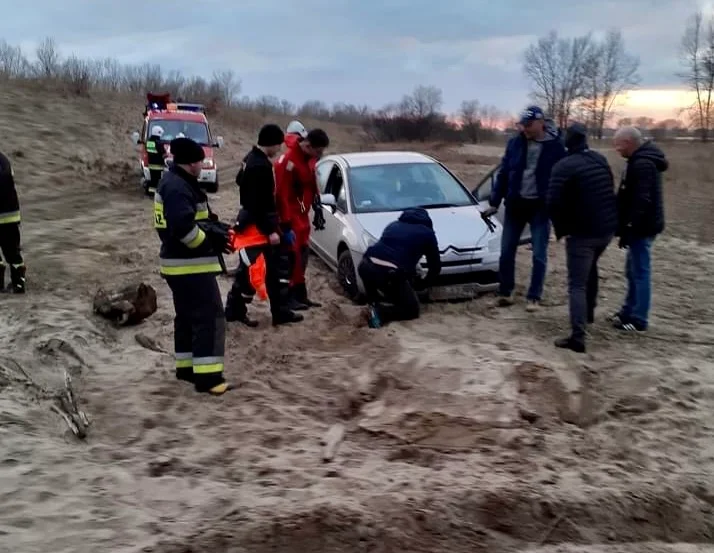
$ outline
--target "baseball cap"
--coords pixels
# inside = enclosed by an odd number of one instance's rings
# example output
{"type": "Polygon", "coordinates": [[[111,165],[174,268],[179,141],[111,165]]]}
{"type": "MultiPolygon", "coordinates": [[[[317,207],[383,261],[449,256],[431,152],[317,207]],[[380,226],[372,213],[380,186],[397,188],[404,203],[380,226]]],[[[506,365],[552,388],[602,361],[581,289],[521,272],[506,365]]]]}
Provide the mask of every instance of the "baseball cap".
{"type": "Polygon", "coordinates": [[[544,112],[540,107],[536,106],[529,106],[521,113],[519,122],[522,126],[532,121],[545,119],[544,112]]]}

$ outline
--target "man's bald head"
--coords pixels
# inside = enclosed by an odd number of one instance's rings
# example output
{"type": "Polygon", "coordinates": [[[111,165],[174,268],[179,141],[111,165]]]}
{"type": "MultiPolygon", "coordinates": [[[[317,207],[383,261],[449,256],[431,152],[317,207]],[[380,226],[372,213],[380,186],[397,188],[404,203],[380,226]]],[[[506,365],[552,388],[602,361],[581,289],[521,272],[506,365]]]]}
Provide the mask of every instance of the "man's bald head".
{"type": "Polygon", "coordinates": [[[614,146],[617,152],[624,158],[628,158],[643,144],[643,137],[641,131],[635,127],[627,126],[618,129],[614,136],[614,146]]]}

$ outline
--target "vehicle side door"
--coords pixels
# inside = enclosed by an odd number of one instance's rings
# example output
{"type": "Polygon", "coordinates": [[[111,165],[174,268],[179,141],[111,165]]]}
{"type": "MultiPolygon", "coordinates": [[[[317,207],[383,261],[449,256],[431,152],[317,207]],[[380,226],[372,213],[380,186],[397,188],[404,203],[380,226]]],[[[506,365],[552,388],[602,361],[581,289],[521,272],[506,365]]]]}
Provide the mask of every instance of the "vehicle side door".
{"type": "MultiPolygon", "coordinates": [[[[327,185],[328,179],[333,168],[336,164],[333,160],[323,160],[318,162],[315,169],[317,186],[320,194],[325,194],[327,185]]],[[[313,228],[310,235],[310,241],[313,248],[320,257],[328,256],[326,229],[317,231],[313,228]]],[[[330,206],[325,206],[322,211],[327,219],[327,214],[330,210],[330,206]]]]}
{"type": "MultiPolygon", "coordinates": [[[[482,211],[490,207],[489,200],[491,192],[495,185],[496,180],[501,169],[501,165],[499,164],[487,173],[485,177],[472,189],[472,194],[478,202],[479,207],[482,211]]],[[[520,244],[530,243],[531,239],[530,227],[527,224],[520,239],[520,244]]],[[[505,218],[505,202],[501,202],[496,217],[503,226],[505,218]]]]}
{"type": "Polygon", "coordinates": [[[345,181],[345,173],[338,163],[332,162],[327,179],[324,193],[334,195],[336,202],[336,206],[324,206],[323,211],[325,218],[325,227],[324,231],[317,231],[318,235],[324,233],[322,240],[328,257],[336,263],[339,244],[344,234],[344,230],[347,223],[347,217],[349,210],[347,189],[345,181]]]}

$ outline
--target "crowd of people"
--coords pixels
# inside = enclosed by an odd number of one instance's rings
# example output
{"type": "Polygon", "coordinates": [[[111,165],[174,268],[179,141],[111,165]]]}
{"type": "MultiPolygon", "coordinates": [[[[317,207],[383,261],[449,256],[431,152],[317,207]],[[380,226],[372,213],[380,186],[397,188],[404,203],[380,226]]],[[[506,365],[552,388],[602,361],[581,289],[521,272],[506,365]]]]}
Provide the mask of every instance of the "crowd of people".
{"type": "MultiPolygon", "coordinates": [[[[160,271],[172,293],[175,312],[174,340],[176,378],[193,383],[197,391],[220,395],[230,388],[224,377],[225,322],[238,322],[252,328],[259,324],[249,316],[248,306],[258,292],[269,300],[273,326],[303,322],[301,312],[321,305],[309,297],[305,279],[311,229],[324,230],[325,223],[315,172],[316,164],[331,141],[323,129],[306,130],[300,122],[292,121],[285,132],[276,124],[263,125],[253,147],[245,156],[236,177],[241,203],[235,223],[223,223],[209,206],[206,192],[198,182],[205,154],[201,145],[186,137],[173,138],[169,147],[174,160],[166,171],[157,146],[149,150],[157,170],[162,167],[162,176],[152,174],[151,188],[154,193],[154,226],[160,239],[160,271]],[[239,266],[224,306],[216,277],[226,271],[222,254],[238,252],[239,266]]],[[[587,325],[594,321],[598,292],[598,261],[615,236],[619,247],[627,250],[625,271],[627,284],[624,302],[611,319],[616,329],[628,332],[647,331],[651,299],[651,247],[664,228],[662,176],[669,163],[660,149],[633,127],[619,128],[614,137],[614,148],[627,161],[617,191],[613,171],[604,155],[589,149],[586,126],[573,122],[563,135],[536,105],[521,114],[518,133],[508,141],[484,217],[491,217],[505,204],[500,261],[500,281],[496,306],[506,307],[514,305],[516,255],[524,228],[529,224],[532,241],[532,265],[525,309],[538,311],[545,284],[551,226],[558,240],[565,239],[566,247],[571,334],[554,341],[557,347],[585,353],[587,325]]],[[[376,328],[389,321],[418,318],[420,311],[414,280],[429,287],[441,271],[438,243],[428,211],[421,208],[406,209],[367,250],[357,270],[367,292],[369,325],[376,328]],[[428,261],[426,279],[417,279],[417,264],[424,255],[428,261]]],[[[25,293],[25,270],[20,241],[20,208],[10,161],[0,153],[0,290],[5,290],[5,263],[10,267],[10,291],[25,293]]],[[[151,132],[152,147],[161,142],[161,132],[151,132]]]]}

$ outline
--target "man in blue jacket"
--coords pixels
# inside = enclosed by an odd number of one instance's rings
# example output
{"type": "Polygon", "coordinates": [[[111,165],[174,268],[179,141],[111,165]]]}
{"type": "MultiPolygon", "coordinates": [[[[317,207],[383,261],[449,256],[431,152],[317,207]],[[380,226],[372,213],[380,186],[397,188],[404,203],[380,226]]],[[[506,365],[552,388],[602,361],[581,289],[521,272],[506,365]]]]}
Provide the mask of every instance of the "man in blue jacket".
{"type": "Polygon", "coordinates": [[[358,271],[364,285],[369,305],[369,326],[376,329],[383,323],[396,320],[409,320],[418,318],[420,313],[419,300],[411,283],[416,276],[418,263],[422,256],[426,256],[428,271],[425,284],[431,285],[441,272],[441,262],[437,238],[433,228],[433,223],[427,211],[422,208],[412,208],[404,210],[398,220],[391,223],[386,227],[378,241],[367,249],[359,266],[358,271]]]}
{"type": "Polygon", "coordinates": [[[509,140],[501,163],[501,167],[489,200],[490,208],[484,211],[484,215],[494,215],[505,199],[505,211],[500,260],[500,281],[498,306],[509,306],[513,304],[513,293],[515,286],[515,262],[518,245],[526,224],[530,225],[533,252],[532,257],[533,261],[530,284],[527,294],[527,310],[532,311],[538,308],[542,296],[547,266],[547,253],[550,230],[550,225],[545,201],[552,167],[567,153],[556,127],[545,120],[544,112],[537,106],[530,106],[520,116],[521,133],[509,140]]]}

